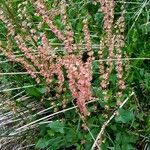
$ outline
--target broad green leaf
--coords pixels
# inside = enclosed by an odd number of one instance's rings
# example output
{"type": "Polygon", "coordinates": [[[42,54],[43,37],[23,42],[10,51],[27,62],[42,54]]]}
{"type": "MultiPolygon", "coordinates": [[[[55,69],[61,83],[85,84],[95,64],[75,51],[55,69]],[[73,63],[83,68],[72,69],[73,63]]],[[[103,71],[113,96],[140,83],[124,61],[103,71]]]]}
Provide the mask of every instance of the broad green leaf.
{"type": "Polygon", "coordinates": [[[47,131],[47,132],[49,136],[54,136],[55,135],[54,131],[50,130],[47,131]]]}
{"type": "Polygon", "coordinates": [[[36,146],[36,148],[44,148],[48,146],[49,142],[49,140],[45,138],[40,138],[37,143],[36,146]]]}
{"type": "Polygon", "coordinates": [[[55,121],[51,123],[47,126],[50,127],[53,131],[57,132],[62,133],[64,133],[64,125],[59,121],[55,121]]]}
{"type": "Polygon", "coordinates": [[[119,115],[115,117],[116,122],[126,123],[134,119],[134,115],[132,111],[121,109],[119,111],[119,115]]]}
{"type": "Polygon", "coordinates": [[[41,95],[40,91],[35,87],[29,87],[31,88],[27,88],[26,91],[30,96],[36,97],[40,97],[41,95]]]}

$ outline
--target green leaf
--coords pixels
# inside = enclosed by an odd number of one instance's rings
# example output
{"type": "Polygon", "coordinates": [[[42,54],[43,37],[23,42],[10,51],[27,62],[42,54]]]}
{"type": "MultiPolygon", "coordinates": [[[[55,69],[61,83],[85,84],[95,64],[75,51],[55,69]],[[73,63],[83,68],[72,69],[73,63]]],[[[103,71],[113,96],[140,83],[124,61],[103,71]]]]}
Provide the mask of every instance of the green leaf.
{"type": "Polygon", "coordinates": [[[36,148],[44,148],[48,146],[49,142],[49,140],[45,138],[40,138],[37,143],[36,146],[36,148]]]}
{"type": "Polygon", "coordinates": [[[49,136],[54,136],[55,135],[54,131],[50,130],[47,131],[47,132],[49,136]]]}
{"type": "Polygon", "coordinates": [[[40,97],[41,95],[40,91],[35,87],[29,87],[31,88],[27,88],[26,91],[30,96],[36,97],[40,97]]]}
{"type": "Polygon", "coordinates": [[[88,4],[87,2],[86,8],[90,14],[95,14],[98,10],[99,6],[97,5],[95,5],[89,2],[88,4]]]}
{"type": "Polygon", "coordinates": [[[103,98],[103,94],[101,88],[97,87],[93,87],[92,89],[93,93],[93,95],[101,99],[103,98]]]}
{"type": "Polygon", "coordinates": [[[45,150],[55,150],[65,147],[66,143],[64,139],[63,138],[59,136],[60,137],[53,138],[49,140],[49,147],[45,150]]]}
{"type": "Polygon", "coordinates": [[[46,87],[29,87],[31,88],[27,88],[26,91],[29,95],[35,97],[39,97],[43,95],[46,91],[46,87]]]}
{"type": "Polygon", "coordinates": [[[150,115],[147,120],[147,126],[150,130],[150,115]]]}
{"type": "Polygon", "coordinates": [[[43,94],[46,93],[47,89],[46,91],[46,87],[45,87],[38,88],[38,91],[43,94]]]}
{"type": "Polygon", "coordinates": [[[72,128],[68,128],[66,133],[66,137],[65,135],[67,143],[74,143],[74,141],[77,141],[77,136],[75,130],[71,129],[72,128]]]}
{"type": "Polygon", "coordinates": [[[132,111],[121,109],[119,111],[119,115],[115,117],[116,122],[126,123],[134,119],[134,115],[132,111]]]}
{"type": "Polygon", "coordinates": [[[55,121],[51,123],[47,126],[50,127],[53,131],[57,132],[62,133],[64,133],[64,125],[59,121],[55,121]]]}

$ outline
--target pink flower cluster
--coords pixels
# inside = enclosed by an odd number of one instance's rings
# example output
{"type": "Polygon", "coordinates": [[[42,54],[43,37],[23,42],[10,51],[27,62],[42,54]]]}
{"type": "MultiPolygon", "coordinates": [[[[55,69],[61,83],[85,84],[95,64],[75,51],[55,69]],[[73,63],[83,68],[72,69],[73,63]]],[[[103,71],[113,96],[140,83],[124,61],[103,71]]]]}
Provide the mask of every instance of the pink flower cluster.
{"type": "Polygon", "coordinates": [[[89,114],[86,108],[85,103],[86,101],[91,99],[92,97],[91,86],[92,74],[91,63],[83,63],[81,59],[78,57],[74,55],[69,55],[69,56],[62,59],[61,62],[65,67],[67,70],[67,76],[69,80],[69,85],[72,95],[76,100],[76,102],[80,110],[84,115],[85,116],[89,115],[89,114]]]}
{"type": "Polygon", "coordinates": [[[51,30],[59,40],[64,41],[64,48],[68,53],[73,52],[74,47],[73,44],[74,39],[73,38],[73,32],[71,31],[71,27],[67,24],[67,20],[66,7],[66,2],[64,1],[61,2],[61,6],[62,10],[61,11],[62,21],[64,24],[65,28],[64,31],[65,29],[65,34],[63,33],[54,25],[52,19],[51,21],[51,16],[46,13],[47,11],[47,10],[46,6],[45,6],[43,1],[36,1],[34,4],[37,10],[37,15],[42,16],[43,20],[47,23],[51,30]]]}
{"type": "Polygon", "coordinates": [[[37,0],[34,4],[37,10],[37,15],[41,16],[46,23],[47,23],[51,30],[59,40],[64,41],[65,38],[62,32],[54,25],[52,20],[50,18],[49,14],[45,12],[47,12],[47,10],[46,6],[45,6],[43,1],[42,0],[38,1],[40,0],[37,0]]]}
{"type": "MultiPolygon", "coordinates": [[[[123,69],[122,65],[123,66],[121,58],[122,56],[122,47],[124,47],[124,25],[125,27],[124,15],[125,11],[124,13],[124,8],[122,5],[122,12],[121,16],[118,20],[115,27],[116,27],[116,32],[119,34],[116,34],[115,40],[116,56],[116,68],[118,80],[118,85],[120,90],[124,90],[126,88],[125,83],[123,79],[123,69]]],[[[121,93],[120,91],[119,94],[120,92],[119,96],[120,98],[122,94],[121,93]]]]}
{"type": "MultiPolygon", "coordinates": [[[[104,21],[103,28],[105,33],[104,38],[103,36],[100,42],[99,55],[100,60],[101,59],[103,59],[103,51],[104,49],[108,50],[108,52],[107,59],[113,59],[114,57],[114,37],[112,31],[113,27],[114,15],[114,7],[115,5],[114,0],[110,0],[109,2],[104,0],[99,0],[99,2],[101,5],[101,10],[104,15],[103,23],[104,21]]],[[[113,62],[111,60],[107,60],[106,62],[107,67],[104,67],[104,63],[102,62],[100,62],[100,66],[99,68],[101,76],[101,87],[104,89],[106,89],[109,83],[109,77],[111,73],[113,66],[113,62]]]]}
{"type": "Polygon", "coordinates": [[[83,29],[84,33],[84,38],[86,43],[86,47],[88,56],[89,56],[88,61],[91,62],[94,60],[94,53],[92,47],[91,38],[90,40],[90,35],[88,27],[88,21],[86,18],[84,21],[84,25],[83,29]]]}
{"type": "Polygon", "coordinates": [[[114,16],[114,11],[115,1],[113,0],[108,1],[104,0],[99,0],[99,2],[101,5],[101,9],[104,15],[104,20],[103,18],[104,24],[104,28],[106,31],[107,32],[111,30],[113,22],[114,16]]]}
{"type": "Polygon", "coordinates": [[[123,78],[123,74],[122,59],[121,61],[122,55],[122,48],[124,45],[124,38],[123,34],[124,30],[124,18],[123,14],[125,9],[122,6],[122,13],[121,15],[115,23],[114,21],[114,17],[115,1],[113,0],[108,1],[102,0],[98,0],[101,6],[101,11],[103,12],[104,16],[103,22],[104,22],[103,28],[105,32],[105,34],[102,38],[100,42],[99,57],[101,59],[103,59],[103,51],[104,49],[108,50],[108,52],[106,64],[107,68],[106,66],[105,68],[103,62],[100,62],[100,66],[101,82],[101,87],[104,89],[106,89],[109,83],[109,77],[113,68],[113,61],[108,59],[114,59],[116,54],[116,68],[118,80],[119,90],[121,90],[125,89],[125,84],[123,78]],[[117,32],[114,32],[115,31],[117,32]]]}

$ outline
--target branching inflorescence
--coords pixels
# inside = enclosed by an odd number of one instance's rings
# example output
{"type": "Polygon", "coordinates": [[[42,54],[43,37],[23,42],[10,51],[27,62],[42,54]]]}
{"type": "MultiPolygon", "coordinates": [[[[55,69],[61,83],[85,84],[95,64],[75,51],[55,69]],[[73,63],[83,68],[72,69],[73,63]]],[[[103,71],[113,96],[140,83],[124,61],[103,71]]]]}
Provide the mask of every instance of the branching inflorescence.
{"type": "MultiPolygon", "coordinates": [[[[31,76],[33,78],[35,78],[36,82],[39,83],[44,79],[49,87],[52,83],[53,76],[56,75],[58,80],[58,93],[62,93],[65,78],[67,78],[70,91],[71,91],[72,96],[76,101],[81,113],[85,116],[90,115],[84,103],[92,98],[92,87],[91,83],[92,79],[92,64],[95,60],[94,53],[92,47],[92,43],[90,37],[90,32],[88,26],[88,19],[83,19],[83,24],[84,40],[87,52],[87,60],[83,61],[81,56],[82,52],[76,53],[75,52],[81,51],[75,42],[74,38],[74,34],[71,26],[68,21],[67,10],[67,5],[65,0],[60,1],[60,10],[54,8],[50,12],[45,4],[43,0],[37,0],[32,3],[36,11],[36,15],[42,19],[42,20],[37,27],[32,27],[32,24],[30,22],[30,17],[27,17],[26,11],[23,7],[24,12],[19,10],[19,16],[16,20],[19,18],[22,19],[26,16],[27,20],[23,20],[22,23],[13,20],[16,18],[11,16],[12,14],[6,15],[5,6],[1,6],[0,19],[5,23],[7,30],[7,44],[5,47],[1,41],[0,49],[5,55],[9,60],[21,63],[31,76]],[[44,23],[48,25],[49,29],[52,31],[55,36],[59,41],[63,42],[64,48],[64,54],[60,55],[56,54],[54,47],[50,43],[47,35],[43,32],[39,34],[39,30],[44,23]],[[64,28],[63,32],[55,25],[53,19],[56,15],[60,15],[64,28]],[[12,48],[14,40],[17,47],[24,55],[24,57],[17,57],[14,53],[12,48]],[[65,69],[67,76],[64,75],[63,69],[65,69]],[[40,74],[36,74],[37,71],[40,74]],[[40,41],[40,44],[37,42],[40,41]]],[[[121,95],[121,91],[125,88],[125,84],[123,78],[123,71],[121,58],[122,56],[122,48],[124,45],[124,38],[123,34],[124,30],[124,14],[114,23],[114,12],[115,4],[114,0],[107,1],[103,0],[99,0],[101,10],[104,15],[103,24],[104,36],[100,39],[99,53],[99,60],[102,60],[104,57],[103,53],[107,50],[107,59],[109,60],[104,63],[101,61],[99,63],[99,69],[102,89],[106,90],[109,84],[109,77],[113,68],[113,63],[112,59],[116,57],[117,58],[116,65],[116,69],[118,80],[119,91],[119,95],[121,95]]],[[[8,6],[7,9],[10,9],[9,14],[11,10],[8,6]]],[[[20,4],[19,6],[20,10],[21,8],[20,4]]]]}

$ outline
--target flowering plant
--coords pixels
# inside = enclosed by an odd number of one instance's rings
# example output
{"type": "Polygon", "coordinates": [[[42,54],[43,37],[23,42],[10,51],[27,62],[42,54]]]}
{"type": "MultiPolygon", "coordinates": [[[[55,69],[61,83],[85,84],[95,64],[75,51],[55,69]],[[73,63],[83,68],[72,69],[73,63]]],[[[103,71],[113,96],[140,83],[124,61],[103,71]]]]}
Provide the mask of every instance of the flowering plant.
{"type": "MultiPolygon", "coordinates": [[[[77,149],[119,149],[135,149],[132,147],[143,147],[139,142],[142,138],[137,136],[150,130],[146,128],[141,131],[141,127],[144,128],[143,124],[149,125],[149,115],[148,110],[149,104],[149,67],[147,57],[149,56],[148,29],[148,6],[147,1],[143,2],[139,12],[138,10],[134,17],[129,10],[136,10],[141,3],[137,2],[106,0],[93,0],[89,1],[73,0],[28,0],[24,1],[18,0],[14,0],[10,1],[0,0],[0,65],[0,75],[1,83],[6,85],[10,89],[3,89],[3,84],[0,88],[0,92],[4,96],[0,105],[5,116],[1,116],[1,109],[0,112],[0,125],[4,125],[4,130],[10,128],[8,132],[2,133],[2,136],[9,135],[4,145],[5,149],[11,149],[9,145],[16,145],[16,140],[21,142],[23,147],[27,142],[32,147],[43,149],[60,149],[64,148],[77,149]],[[20,135],[19,137],[12,139],[15,135],[20,135]],[[141,16],[136,14],[144,12],[141,16]],[[7,146],[8,140],[12,141],[7,146]],[[37,134],[33,138],[33,132],[37,134]]],[[[0,143],[6,139],[0,138],[0,143]]]]}

